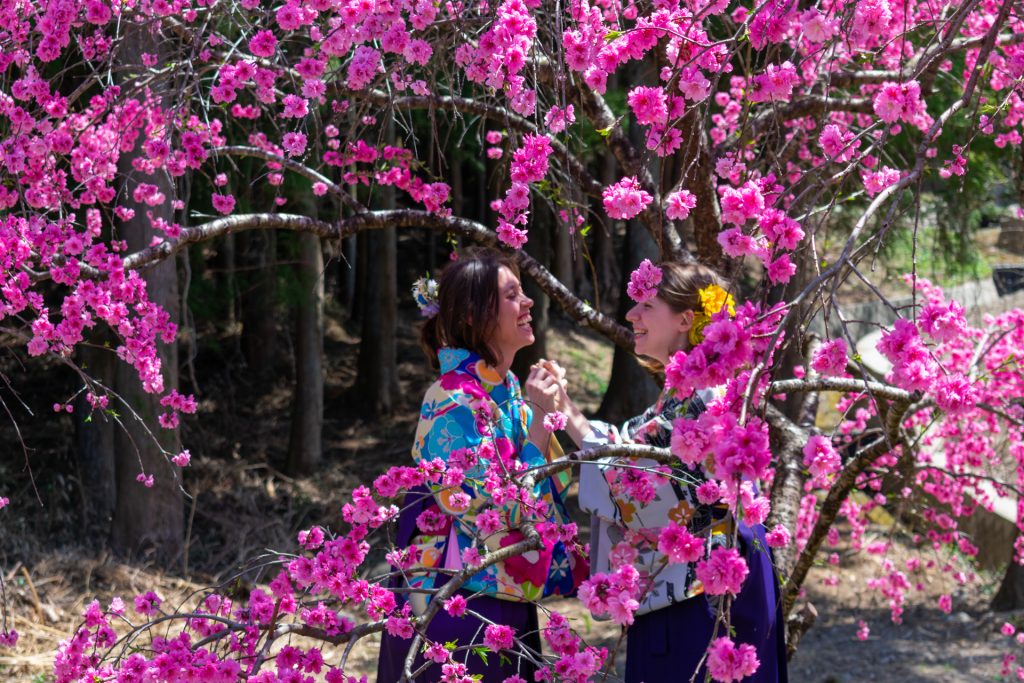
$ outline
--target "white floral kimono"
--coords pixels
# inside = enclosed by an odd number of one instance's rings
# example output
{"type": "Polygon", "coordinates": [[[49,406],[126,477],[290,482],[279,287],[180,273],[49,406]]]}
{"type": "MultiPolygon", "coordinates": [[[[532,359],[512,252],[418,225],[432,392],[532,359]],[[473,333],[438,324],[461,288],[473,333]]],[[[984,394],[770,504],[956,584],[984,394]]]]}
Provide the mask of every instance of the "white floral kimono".
{"type": "MultiPolygon", "coordinates": [[[[710,545],[726,544],[733,520],[725,505],[701,505],[695,494],[696,487],[705,480],[700,468],[690,468],[681,464],[673,468],[671,479],[657,487],[653,499],[645,504],[630,496],[619,481],[624,469],[615,467],[618,458],[606,458],[596,462],[581,464],[579,503],[582,509],[591,515],[590,563],[591,574],[611,572],[611,555],[616,544],[625,541],[639,552],[633,566],[651,583],[636,613],[641,615],[703,593],[703,585],[696,579],[694,566],[688,563],[667,564],[664,555],[657,550],[658,532],[671,521],[686,526],[691,533],[711,540],[710,545]]],[[[583,440],[582,448],[592,448],[614,443],[640,443],[660,447],[669,447],[673,421],[681,416],[694,420],[705,410],[705,402],[714,398],[714,392],[708,389],[687,400],[663,396],[644,413],[629,420],[618,429],[604,422],[591,421],[592,432],[583,440]]],[[[634,460],[630,464],[642,466],[656,466],[651,460],[634,460]]]]}

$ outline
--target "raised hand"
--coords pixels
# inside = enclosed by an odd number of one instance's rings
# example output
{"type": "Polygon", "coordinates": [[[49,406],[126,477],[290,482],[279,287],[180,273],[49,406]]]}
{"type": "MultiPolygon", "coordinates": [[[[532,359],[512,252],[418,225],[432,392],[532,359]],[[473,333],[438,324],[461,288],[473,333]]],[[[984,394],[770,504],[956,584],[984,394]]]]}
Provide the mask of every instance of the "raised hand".
{"type": "Polygon", "coordinates": [[[531,367],[530,373],[526,381],[524,390],[526,399],[533,407],[536,419],[544,414],[563,410],[568,399],[564,384],[565,380],[555,371],[551,370],[547,365],[548,361],[542,361],[531,367]]]}

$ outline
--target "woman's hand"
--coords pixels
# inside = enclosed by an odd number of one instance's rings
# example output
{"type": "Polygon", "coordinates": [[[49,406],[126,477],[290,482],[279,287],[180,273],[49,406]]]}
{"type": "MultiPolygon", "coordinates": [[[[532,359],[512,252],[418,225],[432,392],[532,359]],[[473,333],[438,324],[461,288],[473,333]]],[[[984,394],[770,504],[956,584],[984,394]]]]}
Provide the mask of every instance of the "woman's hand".
{"type": "Polygon", "coordinates": [[[562,410],[568,398],[565,388],[565,379],[556,372],[552,372],[547,361],[542,361],[532,366],[525,384],[525,397],[534,409],[535,420],[542,419],[545,414],[562,410]]]}
{"type": "Polygon", "coordinates": [[[592,431],[588,420],[568,395],[566,375],[566,370],[555,361],[542,359],[537,365],[543,372],[539,375],[557,384],[559,392],[555,400],[556,410],[566,415],[567,419],[566,431],[577,446],[581,446],[584,438],[592,431]]]}

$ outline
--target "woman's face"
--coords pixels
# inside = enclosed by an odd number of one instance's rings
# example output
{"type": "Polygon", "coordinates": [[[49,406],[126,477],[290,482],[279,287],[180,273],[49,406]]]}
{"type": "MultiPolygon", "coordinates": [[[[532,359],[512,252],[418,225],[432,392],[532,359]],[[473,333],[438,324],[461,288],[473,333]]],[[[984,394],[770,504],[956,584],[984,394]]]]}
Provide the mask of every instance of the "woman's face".
{"type": "Polygon", "coordinates": [[[534,303],[524,292],[520,282],[513,272],[503,265],[498,272],[498,287],[499,293],[497,323],[490,345],[502,363],[510,364],[516,352],[534,342],[534,336],[531,324],[532,319],[530,311],[534,303]]]}
{"type": "Polygon", "coordinates": [[[676,312],[660,297],[656,296],[644,302],[637,304],[627,312],[626,318],[632,324],[635,338],[635,350],[637,354],[649,357],[666,365],[673,354],[687,345],[687,335],[693,320],[693,311],[676,312]]]}

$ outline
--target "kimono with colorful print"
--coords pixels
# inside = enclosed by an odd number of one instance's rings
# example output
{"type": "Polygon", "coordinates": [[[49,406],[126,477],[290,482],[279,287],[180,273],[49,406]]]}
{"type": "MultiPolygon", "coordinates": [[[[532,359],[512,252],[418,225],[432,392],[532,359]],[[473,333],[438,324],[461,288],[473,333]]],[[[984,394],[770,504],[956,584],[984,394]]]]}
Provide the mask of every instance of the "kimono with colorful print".
{"type": "MultiPolygon", "coordinates": [[[[509,371],[503,379],[476,354],[460,349],[442,349],[439,353],[441,376],[425,394],[412,452],[415,462],[440,458],[446,462],[457,449],[495,449],[503,457],[517,458],[530,466],[542,465],[549,459],[526,438],[533,412],[523,399],[518,379],[509,371]]],[[[445,513],[441,527],[418,525],[411,542],[421,552],[421,565],[430,568],[462,569],[462,551],[476,547],[482,553],[519,542],[524,537],[516,528],[523,512],[515,502],[498,509],[483,486],[487,463],[482,457],[476,466],[465,472],[466,479],[460,488],[435,487],[433,504],[426,509],[445,513]],[[476,516],[487,509],[497,509],[509,530],[482,539],[477,537],[476,516]],[[469,510],[461,511],[452,506],[452,496],[460,492],[470,496],[469,510]]],[[[532,601],[550,595],[570,595],[588,575],[587,559],[558,540],[538,550],[491,565],[471,577],[462,588],[504,599],[532,601]]],[[[537,482],[534,493],[547,507],[549,521],[561,525],[571,522],[562,497],[569,482],[569,472],[537,482]]],[[[434,584],[434,575],[410,577],[411,587],[430,589],[434,584]]],[[[555,438],[550,439],[549,456],[553,458],[562,455],[555,438]]]]}
{"type": "MultiPolygon", "coordinates": [[[[641,615],[703,593],[703,587],[695,574],[695,567],[688,563],[665,564],[665,556],[656,549],[659,530],[671,522],[686,526],[690,532],[708,539],[711,547],[728,544],[733,518],[725,505],[706,506],[697,500],[695,489],[704,479],[700,469],[679,465],[672,472],[676,479],[661,478],[650,501],[644,503],[629,495],[622,479],[651,476],[637,471],[614,467],[615,459],[609,458],[592,465],[581,465],[579,502],[582,509],[591,514],[591,571],[595,573],[611,572],[611,558],[615,545],[625,542],[637,551],[636,568],[651,583],[636,614],[641,615]]],[[[670,447],[673,420],[679,418],[696,419],[705,409],[705,401],[714,397],[710,390],[685,401],[664,395],[642,414],[630,419],[618,429],[601,421],[591,421],[592,432],[583,440],[583,449],[614,443],[640,443],[663,448],[670,447]]],[[[655,466],[653,461],[635,460],[629,464],[655,466]]]]}

